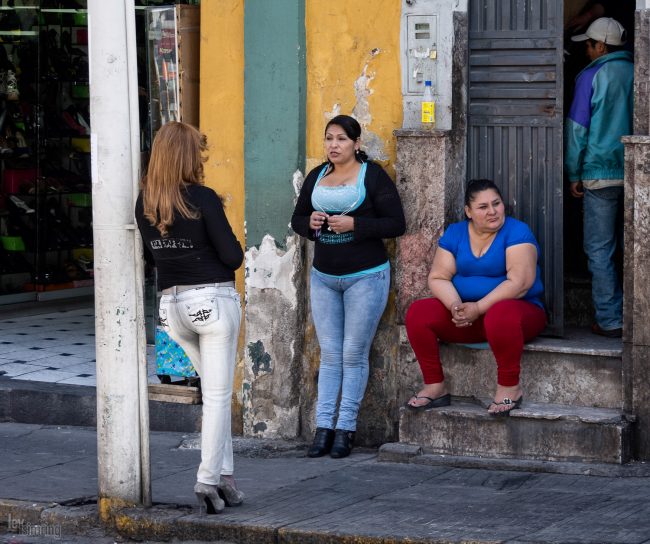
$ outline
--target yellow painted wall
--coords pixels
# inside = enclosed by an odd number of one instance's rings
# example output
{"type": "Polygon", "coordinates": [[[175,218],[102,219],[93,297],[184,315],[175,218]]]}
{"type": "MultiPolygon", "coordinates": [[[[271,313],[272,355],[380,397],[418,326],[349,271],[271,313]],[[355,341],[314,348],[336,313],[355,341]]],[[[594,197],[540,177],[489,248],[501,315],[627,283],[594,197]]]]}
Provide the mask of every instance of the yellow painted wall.
{"type": "Polygon", "coordinates": [[[327,0],[306,0],[307,106],[307,171],[324,160],[323,135],[325,124],[335,113],[351,114],[356,105],[363,131],[362,139],[371,141],[373,150],[381,143],[387,160],[381,162],[394,177],[395,141],[392,131],[402,126],[402,106],[400,60],[400,2],[396,0],[327,0]],[[366,100],[363,96],[366,90],[371,91],[366,100]]]}
{"type": "MultiPolygon", "coordinates": [[[[206,184],[214,189],[224,198],[226,213],[236,235],[244,248],[244,55],[244,0],[221,0],[201,3],[200,110],[200,130],[208,136],[209,159],[205,166],[206,184]]],[[[238,287],[243,293],[243,268],[237,272],[238,287]]]]}
{"type": "MultiPolygon", "coordinates": [[[[245,250],[244,215],[245,196],[244,171],[244,0],[217,0],[201,2],[200,109],[200,129],[208,137],[209,159],[205,166],[206,184],[217,191],[224,199],[226,214],[241,245],[245,250]]],[[[233,432],[242,433],[241,405],[241,387],[243,379],[243,320],[235,379],[233,401],[233,432]]],[[[237,271],[236,277],[238,292],[244,293],[244,266],[237,271]]]]}

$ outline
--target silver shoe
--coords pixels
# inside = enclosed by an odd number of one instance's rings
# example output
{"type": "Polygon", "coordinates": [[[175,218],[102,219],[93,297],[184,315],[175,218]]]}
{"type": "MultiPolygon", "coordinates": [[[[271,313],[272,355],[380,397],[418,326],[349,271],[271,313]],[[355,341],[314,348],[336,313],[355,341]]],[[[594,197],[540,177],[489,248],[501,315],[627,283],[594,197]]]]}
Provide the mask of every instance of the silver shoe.
{"type": "Polygon", "coordinates": [[[219,495],[219,491],[216,485],[211,485],[199,482],[198,481],[194,487],[194,491],[202,511],[204,506],[206,509],[206,513],[210,515],[219,513],[225,508],[225,504],[219,495]]]}
{"type": "Polygon", "coordinates": [[[223,500],[227,506],[238,506],[242,504],[245,496],[243,492],[239,490],[234,486],[226,481],[222,476],[218,485],[217,486],[219,493],[219,495],[223,500]]]}

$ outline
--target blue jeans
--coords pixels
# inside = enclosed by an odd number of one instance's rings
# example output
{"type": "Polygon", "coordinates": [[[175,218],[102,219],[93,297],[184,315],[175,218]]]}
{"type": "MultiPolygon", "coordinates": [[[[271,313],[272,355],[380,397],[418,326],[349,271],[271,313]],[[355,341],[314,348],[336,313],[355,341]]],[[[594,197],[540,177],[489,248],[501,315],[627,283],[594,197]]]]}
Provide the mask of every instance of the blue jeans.
{"type": "Polygon", "coordinates": [[[355,432],[358,412],[367,384],[369,372],[369,352],[379,321],[387,303],[390,280],[390,269],[354,278],[332,278],[311,270],[311,300],[312,314],[321,351],[316,418],[317,427],[334,428],[337,400],[341,396],[336,428],[355,432]]]}
{"type": "Polygon", "coordinates": [[[620,242],[622,229],[621,218],[623,206],[623,187],[608,187],[595,190],[585,190],[584,203],[584,249],[587,256],[589,269],[592,275],[592,296],[596,321],[603,330],[622,328],[622,291],[621,282],[616,270],[614,259],[615,250],[620,242]]]}

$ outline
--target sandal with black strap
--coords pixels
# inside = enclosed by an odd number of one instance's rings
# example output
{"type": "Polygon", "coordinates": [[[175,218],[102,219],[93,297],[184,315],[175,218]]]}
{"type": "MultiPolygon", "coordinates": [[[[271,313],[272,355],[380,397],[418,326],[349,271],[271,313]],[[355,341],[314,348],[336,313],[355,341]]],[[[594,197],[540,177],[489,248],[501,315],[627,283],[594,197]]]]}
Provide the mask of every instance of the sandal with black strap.
{"type": "Polygon", "coordinates": [[[436,398],[432,398],[427,396],[421,396],[415,395],[411,398],[416,400],[421,399],[428,399],[429,402],[421,405],[415,406],[409,404],[410,401],[406,403],[405,407],[410,410],[418,412],[431,410],[432,409],[451,405],[451,394],[446,394],[436,398]]]}
{"type": "Polygon", "coordinates": [[[515,401],[507,397],[500,402],[493,401],[488,408],[488,412],[491,416],[498,417],[505,417],[509,416],[512,410],[519,409],[523,400],[523,394],[520,398],[515,401]],[[503,405],[509,407],[507,410],[490,412],[489,409],[492,405],[499,406],[503,405]]]}

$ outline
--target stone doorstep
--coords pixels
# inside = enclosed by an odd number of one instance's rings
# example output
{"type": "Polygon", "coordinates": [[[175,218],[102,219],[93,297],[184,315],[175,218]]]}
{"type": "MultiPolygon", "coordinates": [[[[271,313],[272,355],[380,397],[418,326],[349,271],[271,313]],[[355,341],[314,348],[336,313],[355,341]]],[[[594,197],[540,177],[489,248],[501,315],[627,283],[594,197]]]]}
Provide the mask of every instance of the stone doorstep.
{"type": "MultiPolygon", "coordinates": [[[[525,345],[521,366],[521,380],[526,399],[535,402],[618,409],[623,407],[622,358],[622,340],[599,337],[584,329],[568,329],[566,338],[550,338],[540,337],[525,345]]],[[[490,349],[479,349],[463,345],[442,343],[440,347],[447,384],[453,395],[466,396],[492,393],[496,381],[496,362],[490,349]]],[[[407,338],[405,327],[400,326],[400,367],[402,375],[400,379],[404,398],[421,387],[421,372],[407,338]]]]}
{"type": "MultiPolygon", "coordinates": [[[[521,365],[521,380],[526,400],[537,402],[618,409],[623,407],[622,360],[621,355],[581,353],[567,349],[546,351],[546,346],[542,345],[524,352],[521,365]]],[[[449,388],[453,394],[464,396],[492,393],[496,380],[496,363],[490,350],[469,348],[457,345],[441,345],[441,355],[449,388]]],[[[412,355],[407,360],[413,372],[416,368],[419,374],[416,360],[412,355]]],[[[410,354],[410,346],[406,354],[410,354]]]]}
{"type": "MultiPolygon", "coordinates": [[[[535,352],[558,353],[585,355],[600,357],[622,357],[623,348],[621,339],[609,338],[594,335],[585,327],[567,327],[563,338],[550,337],[538,337],[524,345],[524,352],[535,352]]],[[[408,344],[405,325],[400,325],[400,343],[408,344]]],[[[477,344],[474,348],[457,345],[463,349],[480,349],[477,344]]]]}
{"type": "Polygon", "coordinates": [[[588,343],[579,338],[553,338],[539,337],[524,345],[524,351],[533,352],[558,353],[587,355],[595,357],[622,357],[623,348],[621,339],[601,339],[592,334],[591,336],[597,338],[593,342],[590,338],[588,343]]]}
{"type": "Polygon", "coordinates": [[[631,440],[631,426],[635,418],[614,409],[591,408],[526,402],[508,417],[496,417],[488,415],[486,408],[489,398],[481,402],[454,402],[451,406],[420,413],[412,412],[404,408],[400,408],[399,442],[420,446],[423,452],[442,455],[498,458],[543,461],[622,464],[630,460],[631,440]]]}
{"type": "Polygon", "coordinates": [[[491,457],[465,456],[455,456],[426,453],[421,446],[403,442],[385,443],[379,449],[377,461],[395,463],[410,463],[420,465],[507,471],[562,474],[567,475],[577,475],[618,478],[650,478],[650,463],[633,461],[627,464],[564,462],[511,459],[491,457]]]}

